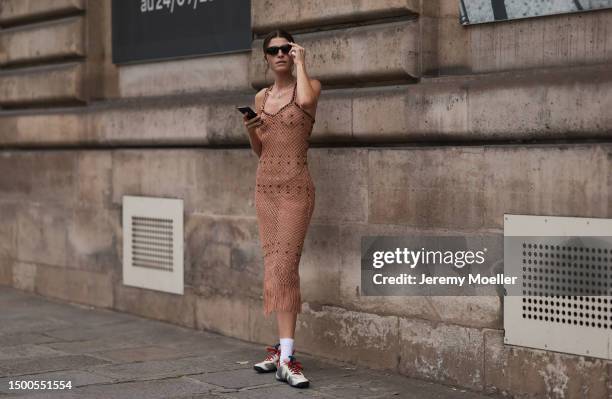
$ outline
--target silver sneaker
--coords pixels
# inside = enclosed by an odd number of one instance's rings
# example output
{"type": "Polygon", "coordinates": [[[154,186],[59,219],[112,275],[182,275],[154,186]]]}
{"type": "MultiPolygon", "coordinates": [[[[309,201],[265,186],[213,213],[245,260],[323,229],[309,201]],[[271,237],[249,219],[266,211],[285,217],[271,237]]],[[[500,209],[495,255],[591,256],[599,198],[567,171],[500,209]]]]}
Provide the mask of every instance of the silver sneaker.
{"type": "Polygon", "coordinates": [[[298,362],[294,355],[290,355],[288,360],[281,362],[279,361],[277,365],[276,378],[277,380],[286,382],[291,386],[299,388],[305,388],[309,386],[309,380],[303,375],[302,370],[303,368],[300,362],[298,362]]]}
{"type": "Polygon", "coordinates": [[[277,345],[265,347],[268,352],[266,357],[262,362],[256,363],[253,367],[256,371],[261,373],[275,371],[277,368],[277,364],[280,358],[281,351],[279,350],[280,344],[279,342],[277,345]]]}

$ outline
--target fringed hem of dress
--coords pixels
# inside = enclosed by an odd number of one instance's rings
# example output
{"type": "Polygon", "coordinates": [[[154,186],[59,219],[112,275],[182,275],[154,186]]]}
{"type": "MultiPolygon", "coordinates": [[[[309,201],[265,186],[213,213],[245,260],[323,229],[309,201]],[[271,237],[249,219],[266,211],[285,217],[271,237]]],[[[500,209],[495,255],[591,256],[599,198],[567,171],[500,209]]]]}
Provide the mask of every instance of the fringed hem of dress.
{"type": "Polygon", "coordinates": [[[264,314],[267,318],[273,311],[283,311],[295,313],[302,313],[301,295],[300,291],[291,286],[281,286],[283,285],[272,288],[264,288],[264,314]]]}

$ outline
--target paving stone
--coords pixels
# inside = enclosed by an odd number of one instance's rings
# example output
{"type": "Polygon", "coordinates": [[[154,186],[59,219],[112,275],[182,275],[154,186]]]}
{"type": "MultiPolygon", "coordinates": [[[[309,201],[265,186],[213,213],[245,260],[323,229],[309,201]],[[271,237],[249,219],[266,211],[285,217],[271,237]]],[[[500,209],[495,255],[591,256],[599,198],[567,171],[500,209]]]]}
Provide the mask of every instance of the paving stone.
{"type": "Polygon", "coordinates": [[[343,362],[323,359],[296,350],[296,356],[304,367],[304,373],[311,382],[309,389],[297,389],[275,379],[274,373],[257,373],[251,366],[266,356],[265,344],[254,344],[207,331],[198,331],[158,321],[144,319],[86,307],[47,301],[33,294],[0,286],[0,329],[5,328],[0,337],[0,398],[67,399],[107,398],[230,399],[244,398],[261,399],[323,398],[330,399],[352,398],[463,399],[492,398],[474,393],[403,376],[384,370],[375,370],[343,362]],[[22,392],[17,394],[7,389],[10,380],[71,380],[73,388],[68,391],[22,392]],[[56,352],[65,352],[70,354],[57,356],[56,352]]]}
{"type": "MultiPolygon", "coordinates": [[[[410,379],[384,372],[375,374],[364,370],[359,370],[338,378],[325,380],[318,384],[313,380],[310,385],[311,389],[318,391],[326,397],[337,398],[357,398],[370,399],[389,398],[422,399],[455,398],[484,399],[490,397],[462,389],[456,389],[416,379],[410,379]]],[[[312,378],[307,373],[307,378],[312,378]]]]}
{"type": "Polygon", "coordinates": [[[186,352],[177,352],[175,349],[158,346],[144,346],[137,347],[95,352],[96,357],[102,357],[118,363],[124,363],[138,361],[146,361],[166,359],[172,359],[187,356],[190,354],[186,352]]]}
{"type": "Polygon", "coordinates": [[[68,305],[56,303],[44,307],[44,314],[55,318],[70,324],[92,328],[104,325],[110,325],[123,322],[134,322],[141,321],[144,319],[130,314],[112,311],[104,309],[95,308],[90,306],[75,304],[68,305]]]}
{"type": "Polygon", "coordinates": [[[66,353],[61,351],[56,350],[42,345],[30,344],[21,344],[12,346],[0,347],[0,360],[17,359],[36,357],[55,356],[66,355],[66,353]]]}
{"type": "Polygon", "coordinates": [[[49,317],[34,317],[27,315],[29,316],[21,316],[10,319],[10,322],[2,323],[0,326],[0,334],[13,334],[18,333],[41,332],[66,326],[69,324],[60,320],[49,317]]]}
{"type": "MultiPolygon", "coordinates": [[[[308,355],[295,353],[298,360],[303,366],[303,373],[310,381],[310,386],[321,386],[330,383],[334,384],[338,381],[348,377],[354,376],[361,368],[349,364],[336,361],[321,360],[308,355]]],[[[371,372],[372,371],[366,368],[367,372],[371,372]]]]}
{"type": "Polygon", "coordinates": [[[251,363],[255,363],[260,361],[268,354],[265,349],[265,345],[260,345],[246,344],[240,341],[234,340],[234,343],[228,342],[226,337],[222,338],[215,337],[211,338],[202,337],[195,341],[191,342],[186,345],[180,344],[176,344],[166,347],[172,348],[183,353],[188,353],[188,356],[199,356],[203,355],[216,356],[222,356],[234,361],[247,361],[251,363]]]}
{"type": "Polygon", "coordinates": [[[231,360],[221,357],[205,355],[201,356],[180,359],[164,360],[131,363],[125,364],[115,364],[88,368],[88,370],[96,374],[110,377],[118,381],[142,379],[165,378],[207,372],[245,368],[251,368],[251,365],[246,365],[238,364],[231,360]]]}
{"type": "Polygon", "coordinates": [[[246,398],[251,399],[294,399],[317,398],[323,398],[322,394],[308,389],[301,389],[290,387],[286,383],[277,381],[275,386],[252,389],[237,391],[239,392],[227,393],[223,393],[221,397],[225,398],[240,399],[246,398]]]}
{"type": "Polygon", "coordinates": [[[64,356],[39,358],[23,359],[17,360],[13,359],[0,361],[0,377],[9,376],[14,376],[37,373],[48,371],[64,370],[84,367],[108,363],[108,361],[85,355],[68,355],[64,356]]]}
{"type": "Polygon", "coordinates": [[[73,354],[91,354],[97,357],[106,357],[102,355],[103,352],[108,351],[122,349],[129,349],[143,346],[140,343],[123,340],[112,337],[105,337],[107,338],[100,339],[80,341],[56,342],[42,344],[54,349],[73,354]]]}
{"type": "Polygon", "coordinates": [[[258,373],[251,366],[247,369],[242,369],[226,371],[207,373],[199,375],[191,375],[190,378],[226,388],[231,388],[235,389],[273,384],[278,381],[274,378],[275,373],[258,373]]]}
{"type": "Polygon", "coordinates": [[[51,330],[45,331],[45,335],[56,338],[61,340],[70,341],[88,340],[100,338],[104,338],[108,336],[120,337],[127,336],[139,331],[143,331],[147,327],[140,321],[125,321],[123,322],[115,323],[98,326],[76,325],[78,328],[73,325],[68,323],[64,323],[64,326],[68,325],[68,327],[58,328],[51,330]]]}
{"type": "Polygon", "coordinates": [[[93,398],[106,399],[110,398],[117,399],[124,399],[145,398],[149,399],[164,398],[162,399],[171,398],[188,394],[211,392],[209,391],[215,387],[204,383],[187,378],[180,377],[168,379],[151,381],[142,381],[130,382],[107,385],[93,385],[75,390],[75,393],[79,394],[81,398],[93,398]]]}
{"type": "Polygon", "coordinates": [[[34,344],[47,343],[55,341],[57,339],[36,333],[13,333],[11,334],[4,334],[0,335],[0,347],[8,347],[13,345],[30,344],[34,344]]]}

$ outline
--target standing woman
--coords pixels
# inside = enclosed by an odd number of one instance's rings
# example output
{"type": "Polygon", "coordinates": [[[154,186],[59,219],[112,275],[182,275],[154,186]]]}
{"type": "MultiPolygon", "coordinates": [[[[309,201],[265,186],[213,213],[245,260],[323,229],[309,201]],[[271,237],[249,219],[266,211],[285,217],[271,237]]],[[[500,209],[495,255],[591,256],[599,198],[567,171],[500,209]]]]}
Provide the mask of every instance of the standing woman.
{"type": "Polygon", "coordinates": [[[293,355],[293,347],[297,313],[301,313],[299,265],[305,237],[315,205],[315,188],[308,169],[307,154],[309,140],[315,120],[316,107],[321,90],[320,81],[308,77],[305,64],[305,49],[296,43],[291,35],[283,30],[275,30],[267,35],[263,41],[264,59],[274,75],[274,84],[257,92],[255,99],[255,109],[259,110],[258,115],[250,120],[244,119],[252,148],[259,158],[256,176],[255,203],[264,262],[263,304],[265,317],[275,310],[278,325],[279,341],[276,345],[267,347],[268,353],[263,361],[254,365],[254,369],[260,372],[276,371],[276,379],[295,387],[306,387],[310,384],[302,372],[302,366],[293,355]]]}

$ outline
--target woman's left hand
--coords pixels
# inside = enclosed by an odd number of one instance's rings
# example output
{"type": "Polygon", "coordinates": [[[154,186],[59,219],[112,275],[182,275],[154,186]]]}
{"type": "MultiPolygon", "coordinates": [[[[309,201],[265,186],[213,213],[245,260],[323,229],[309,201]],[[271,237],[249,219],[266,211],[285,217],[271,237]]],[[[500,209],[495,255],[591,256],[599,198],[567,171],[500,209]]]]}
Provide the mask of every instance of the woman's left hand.
{"type": "Polygon", "coordinates": [[[305,49],[301,46],[293,42],[289,42],[292,46],[291,51],[290,49],[290,54],[293,58],[293,62],[296,64],[303,64],[305,59],[305,49]]]}

